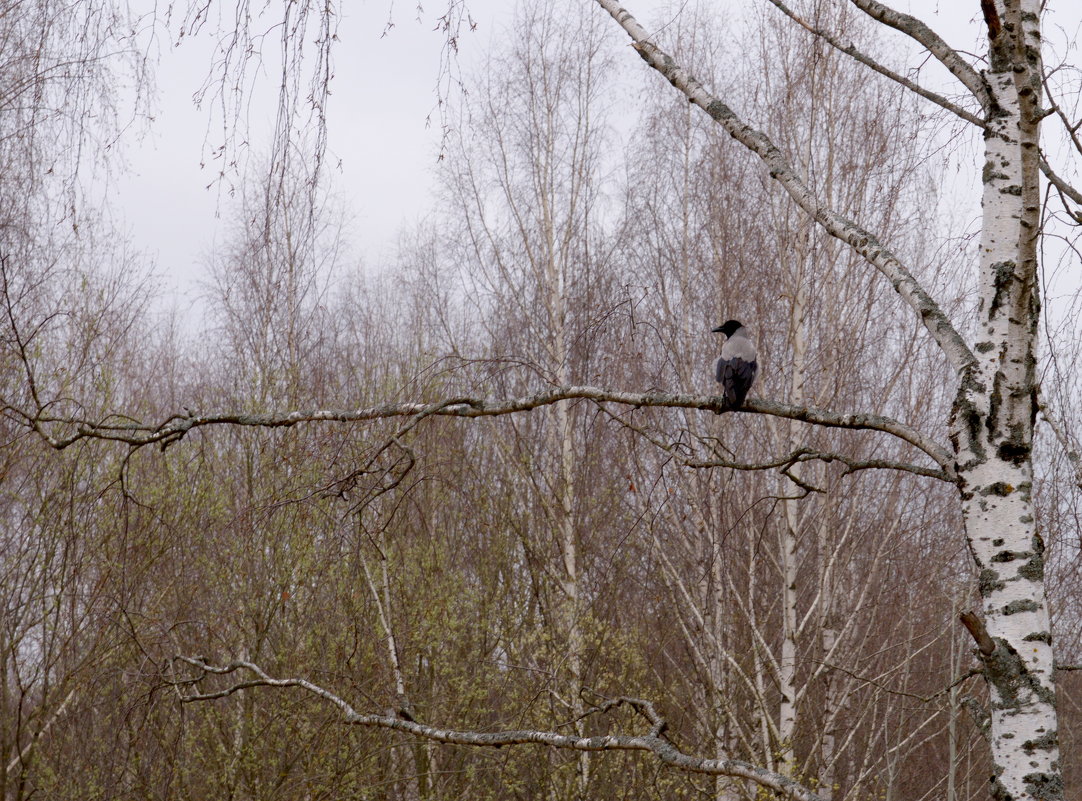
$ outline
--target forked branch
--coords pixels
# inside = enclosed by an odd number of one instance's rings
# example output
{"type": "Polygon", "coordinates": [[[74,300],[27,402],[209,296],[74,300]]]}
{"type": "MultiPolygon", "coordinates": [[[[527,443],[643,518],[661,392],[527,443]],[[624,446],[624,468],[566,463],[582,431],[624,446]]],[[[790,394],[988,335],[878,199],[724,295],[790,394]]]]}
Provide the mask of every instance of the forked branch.
{"type": "Polygon", "coordinates": [[[806,787],[785,776],[741,761],[698,757],[682,751],[664,735],[665,721],[651,702],[633,698],[615,698],[598,707],[597,711],[606,712],[621,706],[631,707],[651,725],[646,734],[614,734],[586,737],[533,729],[522,729],[488,732],[442,728],[425,724],[393,714],[371,714],[358,712],[349,702],[327,689],[301,678],[272,678],[259,665],[246,661],[236,661],[220,666],[211,665],[202,657],[176,656],[173,664],[181,663],[195,670],[193,675],[183,678],[170,675],[169,682],[177,689],[180,701],[184,703],[213,701],[255,687],[296,688],[309,693],[337,707],[345,724],[394,730],[436,742],[467,746],[494,748],[527,744],[535,744],[575,751],[646,751],[663,764],[685,772],[743,779],[798,801],[821,801],[820,797],[806,787]],[[219,690],[202,691],[199,687],[209,677],[239,673],[251,675],[219,690]]]}
{"type": "Polygon", "coordinates": [[[827,463],[837,462],[844,466],[843,476],[866,470],[888,470],[908,472],[914,475],[946,481],[952,481],[946,471],[933,469],[900,461],[877,459],[857,459],[840,453],[821,451],[809,448],[799,448],[786,455],[760,462],[753,463],[722,459],[683,460],[684,465],[694,468],[709,468],[722,467],[736,470],[753,471],[776,469],[787,470],[796,464],[812,461],[827,463]]]}
{"type": "Polygon", "coordinates": [[[851,0],[853,4],[874,19],[905,34],[924,47],[952,73],[973,95],[980,103],[983,110],[988,111],[993,107],[992,99],[986,84],[980,73],[940,36],[924,22],[910,15],[895,10],[876,0],[851,0]]]}
{"type": "MultiPolygon", "coordinates": [[[[835,49],[883,76],[957,116],[961,119],[986,131],[990,129],[984,119],[959,105],[941,94],[929,90],[912,80],[896,72],[860,50],[853,44],[844,42],[824,29],[813,24],[799,15],[782,0],[769,0],[774,6],[800,26],[835,49]]],[[[1045,158],[1040,156],[1040,169],[1061,195],[1067,208],[1066,198],[1082,206],[1082,194],[1053,170],[1045,158]]],[[[1046,81],[1046,89],[1049,105],[1048,113],[1056,113],[1062,121],[1076,148],[1082,153],[1082,143],[1076,135],[1077,129],[1053,100],[1046,81]]],[[[990,17],[989,10],[984,10],[990,32],[999,25],[998,16],[990,17]]],[[[1068,208],[1068,212],[1077,222],[1082,222],[1082,213],[1068,208]]],[[[991,11],[996,10],[989,0],[982,0],[982,10],[991,5],[991,11]]],[[[950,48],[937,37],[940,47],[950,48]]]]}
{"type": "Polygon", "coordinates": [[[918,476],[954,482],[955,476],[944,469],[935,469],[900,461],[879,459],[860,459],[836,452],[824,451],[804,447],[795,449],[786,454],[754,462],[749,462],[723,458],[718,455],[721,449],[731,452],[715,438],[700,436],[696,437],[713,455],[706,457],[696,457],[690,445],[684,441],[664,439],[645,427],[636,424],[602,406],[602,410],[616,423],[634,432],[657,448],[668,453],[682,465],[696,469],[722,468],[747,471],[759,471],[779,469],[784,473],[795,464],[808,461],[837,462],[845,466],[843,476],[866,470],[882,469],[908,472],[918,476]]]}
{"type": "Polygon", "coordinates": [[[636,50],[646,63],[658,72],[687,97],[690,102],[700,107],[735,139],[758,156],[791,198],[829,234],[846,243],[886,277],[899,295],[913,310],[942,350],[953,368],[961,375],[976,364],[976,359],[966,342],[936,302],[897,257],[869,231],[840,214],[819,199],[803,177],[799,175],[782,152],[765,133],[749,125],[670,56],[651,41],[649,32],[615,0],[596,0],[630,36],[636,50]]]}
{"type": "Polygon", "coordinates": [[[796,23],[837,50],[847,55],[865,66],[959,117],[963,120],[983,129],[986,127],[985,121],[942,95],[931,91],[887,67],[858,49],[851,43],[845,43],[825,30],[814,25],[800,16],[781,0],[770,0],[771,3],[796,23]]]}
{"type": "MultiPolygon", "coordinates": [[[[419,419],[427,417],[477,418],[499,416],[528,411],[566,400],[585,400],[597,403],[613,403],[635,408],[690,408],[719,413],[724,410],[724,399],[719,396],[663,393],[638,393],[603,389],[589,386],[564,386],[504,401],[487,398],[459,397],[431,403],[406,402],[353,409],[318,409],[258,414],[230,413],[189,414],[172,416],[157,426],[121,418],[96,421],[22,414],[27,425],[33,427],[54,448],[63,449],[83,439],[98,439],[121,442],[136,447],[157,444],[165,447],[199,428],[222,425],[272,428],[319,422],[359,422],[402,417],[419,419]]],[[[892,435],[921,450],[933,460],[951,481],[954,477],[953,458],[948,449],[924,433],[904,423],[881,415],[842,412],[757,399],[746,401],[740,412],[765,414],[831,428],[878,431],[892,435]]]]}

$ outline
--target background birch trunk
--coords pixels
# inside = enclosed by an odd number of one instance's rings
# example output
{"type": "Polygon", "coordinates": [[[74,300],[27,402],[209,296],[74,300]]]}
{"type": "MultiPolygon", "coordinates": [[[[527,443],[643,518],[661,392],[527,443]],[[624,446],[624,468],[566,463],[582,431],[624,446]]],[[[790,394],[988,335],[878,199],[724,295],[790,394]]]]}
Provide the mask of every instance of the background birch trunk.
{"type": "MultiPolygon", "coordinates": [[[[532,46],[494,54],[491,69],[482,79],[479,110],[487,122],[457,141],[456,164],[446,189],[463,210],[461,229],[467,242],[461,279],[476,303],[477,317],[492,335],[486,346],[494,365],[511,358],[530,365],[534,372],[557,384],[575,383],[599,368],[609,344],[597,341],[592,317],[611,302],[597,219],[604,155],[606,113],[596,100],[608,58],[597,46],[598,20],[582,15],[582,8],[568,4],[563,11],[581,20],[581,35],[567,40],[554,31],[556,21],[544,4],[528,4],[520,10],[521,30],[532,46]],[[507,116],[507,98],[522,99],[523,106],[507,116]]],[[[584,590],[588,568],[583,539],[592,510],[590,500],[605,483],[584,484],[595,458],[592,432],[572,403],[558,403],[537,420],[515,426],[501,436],[501,453],[520,475],[537,509],[526,523],[522,543],[531,555],[545,555],[538,574],[546,609],[545,658],[555,678],[546,692],[554,719],[584,734],[592,602],[584,590]]],[[[572,783],[552,782],[548,793],[555,798],[587,798],[591,791],[591,755],[577,753],[572,783]]],[[[518,392],[525,386],[517,379],[505,387],[518,392]]]]}

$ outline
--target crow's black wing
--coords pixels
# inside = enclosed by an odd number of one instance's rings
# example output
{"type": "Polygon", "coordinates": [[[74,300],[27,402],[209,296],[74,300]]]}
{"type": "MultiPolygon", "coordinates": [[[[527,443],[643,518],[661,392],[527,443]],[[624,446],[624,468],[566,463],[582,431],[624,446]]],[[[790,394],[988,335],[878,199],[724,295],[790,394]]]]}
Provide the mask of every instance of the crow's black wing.
{"type": "Polygon", "coordinates": [[[757,373],[757,361],[749,362],[739,358],[728,359],[720,358],[717,364],[716,374],[717,380],[722,386],[722,392],[726,402],[726,407],[732,409],[739,408],[743,403],[753,383],[757,373]]]}

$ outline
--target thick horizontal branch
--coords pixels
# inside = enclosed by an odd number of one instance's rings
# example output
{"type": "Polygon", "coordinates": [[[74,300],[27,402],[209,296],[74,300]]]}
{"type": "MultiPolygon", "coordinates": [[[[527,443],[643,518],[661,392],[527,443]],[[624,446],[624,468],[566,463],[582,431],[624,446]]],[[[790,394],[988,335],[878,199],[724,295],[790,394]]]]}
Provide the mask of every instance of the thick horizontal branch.
{"type": "Polygon", "coordinates": [[[650,733],[641,735],[612,734],[590,737],[584,737],[540,730],[522,729],[488,732],[441,728],[387,714],[367,714],[358,712],[344,699],[324,688],[300,678],[275,679],[269,676],[256,664],[245,661],[235,661],[223,666],[212,666],[200,657],[179,656],[175,658],[199,671],[193,677],[173,682],[180,690],[180,701],[187,703],[215,700],[240,691],[260,686],[302,689],[334,705],[341,711],[343,722],[353,725],[394,730],[437,742],[457,745],[494,748],[527,744],[535,744],[574,751],[642,751],[650,753],[662,763],[686,772],[744,779],[799,801],[822,801],[814,792],[787,777],[741,761],[695,757],[680,750],[662,734],[666,724],[650,703],[639,699],[616,699],[608,708],[624,703],[634,708],[652,723],[650,733]],[[219,691],[207,692],[185,692],[183,688],[196,687],[206,676],[231,674],[238,671],[246,671],[254,676],[219,691]]]}
{"type": "Polygon", "coordinates": [[[735,139],[757,155],[769,169],[771,177],[778,181],[798,206],[808,214],[829,234],[847,244],[884,275],[901,298],[915,311],[954,369],[961,374],[976,363],[973,353],[940,307],[896,256],[869,231],[841,215],[819,200],[803,178],[798,175],[781,151],[765,133],[748,125],[726,104],[710,92],[671,57],[650,41],[648,31],[615,0],[597,0],[631,38],[639,55],[693,103],[705,111],[735,139]]]}
{"type": "MultiPolygon", "coordinates": [[[[229,413],[191,414],[172,417],[160,425],[152,426],[130,421],[104,422],[36,419],[31,422],[52,447],[62,450],[80,440],[93,438],[120,442],[135,446],[172,443],[198,428],[221,425],[271,428],[318,422],[360,422],[401,417],[434,417],[479,418],[525,412],[566,400],[585,400],[601,403],[615,403],[636,408],[690,408],[719,413],[726,409],[721,396],[659,393],[639,393],[609,390],[588,386],[555,387],[532,395],[505,400],[459,397],[431,403],[404,402],[347,410],[323,409],[260,414],[229,413]],[[72,426],[75,432],[62,435],[49,434],[48,428],[53,425],[72,426]]],[[[880,431],[898,437],[927,454],[953,479],[953,457],[946,448],[916,429],[892,418],[873,414],[843,413],[812,407],[797,406],[759,399],[747,401],[739,412],[765,414],[827,427],[880,431]]]]}

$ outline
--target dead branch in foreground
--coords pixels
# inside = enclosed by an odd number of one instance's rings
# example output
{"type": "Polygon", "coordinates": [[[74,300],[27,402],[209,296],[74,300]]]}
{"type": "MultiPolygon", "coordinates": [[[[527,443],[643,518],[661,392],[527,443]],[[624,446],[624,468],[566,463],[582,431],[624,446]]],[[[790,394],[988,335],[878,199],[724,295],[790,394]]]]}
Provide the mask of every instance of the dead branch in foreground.
{"type": "Polygon", "coordinates": [[[195,676],[170,679],[183,703],[213,701],[253,687],[299,688],[338,707],[346,724],[395,730],[437,742],[457,745],[495,748],[525,744],[535,744],[576,751],[646,751],[664,764],[685,772],[730,777],[746,780],[799,801],[823,801],[818,795],[792,779],[738,760],[710,759],[693,756],[678,749],[664,734],[667,724],[650,701],[627,697],[613,698],[593,707],[588,714],[602,714],[621,706],[631,707],[650,724],[649,732],[638,735],[611,734],[591,737],[584,737],[527,729],[487,732],[446,729],[420,723],[401,712],[389,709],[387,714],[366,714],[358,712],[345,700],[327,689],[301,678],[276,679],[269,676],[257,664],[240,660],[221,666],[209,665],[204,658],[179,655],[173,660],[196,668],[195,676]],[[212,675],[227,675],[243,670],[253,676],[219,690],[204,692],[196,690],[200,682],[212,675]]]}

